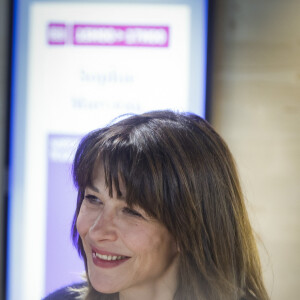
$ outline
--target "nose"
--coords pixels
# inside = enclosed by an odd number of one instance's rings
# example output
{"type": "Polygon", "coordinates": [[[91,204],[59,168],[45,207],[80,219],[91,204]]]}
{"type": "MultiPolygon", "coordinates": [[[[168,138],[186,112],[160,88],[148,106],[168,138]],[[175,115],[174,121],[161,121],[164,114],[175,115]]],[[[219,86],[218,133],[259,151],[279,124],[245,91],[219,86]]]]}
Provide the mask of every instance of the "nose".
{"type": "Polygon", "coordinates": [[[102,212],[100,212],[96,219],[94,221],[92,225],[89,230],[89,234],[91,239],[92,239],[96,242],[103,241],[115,241],[117,238],[117,228],[115,222],[116,214],[113,209],[104,208],[102,212]]]}

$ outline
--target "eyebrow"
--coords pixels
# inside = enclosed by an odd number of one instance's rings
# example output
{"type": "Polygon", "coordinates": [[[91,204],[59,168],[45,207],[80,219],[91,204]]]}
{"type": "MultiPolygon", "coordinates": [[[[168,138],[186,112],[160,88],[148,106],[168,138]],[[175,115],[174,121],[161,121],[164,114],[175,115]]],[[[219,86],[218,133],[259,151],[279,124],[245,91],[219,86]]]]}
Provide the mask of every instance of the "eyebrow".
{"type": "Polygon", "coordinates": [[[91,185],[87,185],[86,188],[89,188],[95,192],[100,193],[99,189],[96,187],[90,184],[91,185]]]}
{"type": "MultiPolygon", "coordinates": [[[[88,188],[89,188],[95,192],[100,194],[101,196],[101,192],[98,188],[91,184],[90,184],[85,187],[88,188]]],[[[116,198],[121,201],[125,201],[126,203],[126,199],[123,194],[122,196],[121,194],[121,197],[116,198]]]]}

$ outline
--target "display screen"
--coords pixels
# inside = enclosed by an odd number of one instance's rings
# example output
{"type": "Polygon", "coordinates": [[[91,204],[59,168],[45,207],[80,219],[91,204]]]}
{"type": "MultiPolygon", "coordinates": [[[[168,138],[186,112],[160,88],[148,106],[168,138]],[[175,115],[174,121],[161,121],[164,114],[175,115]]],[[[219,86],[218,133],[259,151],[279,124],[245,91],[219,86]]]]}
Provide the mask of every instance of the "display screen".
{"type": "Polygon", "coordinates": [[[38,300],[57,288],[83,280],[84,266],[71,242],[70,231],[76,204],[76,193],[71,176],[72,160],[80,138],[90,131],[106,125],[115,118],[121,115],[164,109],[193,112],[205,117],[206,56],[208,4],[206,0],[181,1],[29,1],[15,1],[14,12],[11,114],[8,243],[7,300],[38,300]]]}

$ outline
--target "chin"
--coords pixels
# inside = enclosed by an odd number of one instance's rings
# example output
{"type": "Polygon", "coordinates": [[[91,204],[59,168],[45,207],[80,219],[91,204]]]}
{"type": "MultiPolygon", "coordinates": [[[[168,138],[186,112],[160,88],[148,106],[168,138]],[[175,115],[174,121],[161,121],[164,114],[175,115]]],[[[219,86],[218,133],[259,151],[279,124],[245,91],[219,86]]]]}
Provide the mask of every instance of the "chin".
{"type": "Polygon", "coordinates": [[[93,276],[89,276],[89,280],[93,288],[98,292],[105,294],[111,294],[119,292],[118,288],[110,282],[109,282],[106,280],[99,280],[99,278],[94,278],[93,276]]]}

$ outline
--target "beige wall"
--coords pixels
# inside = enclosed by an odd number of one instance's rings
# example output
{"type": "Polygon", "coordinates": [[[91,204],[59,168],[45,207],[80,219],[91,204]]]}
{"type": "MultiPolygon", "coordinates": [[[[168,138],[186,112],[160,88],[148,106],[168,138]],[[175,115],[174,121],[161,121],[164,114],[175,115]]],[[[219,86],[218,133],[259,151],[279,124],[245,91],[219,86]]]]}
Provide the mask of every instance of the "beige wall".
{"type": "Polygon", "coordinates": [[[266,249],[260,246],[260,250],[267,287],[273,300],[300,299],[300,0],[217,0],[216,4],[213,87],[213,102],[212,123],[217,130],[227,141],[236,159],[254,228],[261,238],[266,249]]]}

